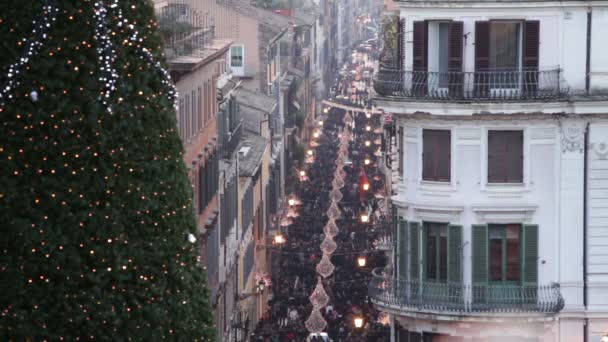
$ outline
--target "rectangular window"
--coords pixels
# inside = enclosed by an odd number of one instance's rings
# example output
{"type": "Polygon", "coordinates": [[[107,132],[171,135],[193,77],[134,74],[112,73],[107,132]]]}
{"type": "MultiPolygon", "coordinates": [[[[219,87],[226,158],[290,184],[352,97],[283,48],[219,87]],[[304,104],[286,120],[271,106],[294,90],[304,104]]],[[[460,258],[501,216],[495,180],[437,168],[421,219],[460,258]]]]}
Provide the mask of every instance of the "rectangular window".
{"type": "Polygon", "coordinates": [[[520,242],[521,224],[503,224],[501,225],[491,225],[488,227],[489,279],[492,282],[506,282],[519,283],[521,279],[520,265],[521,259],[520,242]]]}
{"type": "Polygon", "coordinates": [[[184,140],[184,120],[184,100],[179,98],[178,122],[178,126],[179,134],[181,139],[184,140]]]}
{"type": "Polygon", "coordinates": [[[191,136],[195,136],[198,130],[197,131],[198,126],[197,117],[196,102],[197,104],[196,92],[193,90],[191,94],[192,98],[191,103],[191,118],[192,116],[191,123],[191,136]]]}
{"type": "Polygon", "coordinates": [[[488,183],[523,183],[523,131],[519,130],[515,131],[489,130],[488,135],[488,183]]]}
{"type": "Polygon", "coordinates": [[[197,100],[198,98],[197,109],[198,127],[199,131],[203,126],[203,111],[202,107],[203,103],[203,98],[202,89],[199,85],[198,90],[198,95],[197,100]]]}
{"type": "Polygon", "coordinates": [[[185,101],[185,111],[184,118],[185,116],[184,133],[184,140],[188,141],[190,138],[189,132],[190,124],[190,96],[186,94],[185,101]]]}
{"type": "Polygon", "coordinates": [[[427,181],[450,182],[451,166],[451,131],[447,130],[433,130],[425,129],[423,132],[423,180],[427,181]]]}
{"type": "Polygon", "coordinates": [[[443,282],[447,282],[448,272],[448,225],[443,223],[425,223],[427,235],[426,238],[426,279],[430,281],[443,282]]]}
{"type": "Polygon", "coordinates": [[[512,70],[520,67],[521,55],[520,43],[521,31],[519,22],[499,21],[492,21],[490,24],[490,68],[497,70],[504,70],[508,69],[512,70]]]}
{"type": "Polygon", "coordinates": [[[230,55],[231,67],[243,67],[243,58],[244,60],[243,51],[243,46],[241,45],[232,45],[230,49],[230,55]]]}
{"type": "Polygon", "coordinates": [[[203,117],[204,125],[206,125],[208,120],[207,117],[208,116],[207,112],[208,94],[208,86],[206,81],[204,84],[204,94],[203,113],[203,117]]]}

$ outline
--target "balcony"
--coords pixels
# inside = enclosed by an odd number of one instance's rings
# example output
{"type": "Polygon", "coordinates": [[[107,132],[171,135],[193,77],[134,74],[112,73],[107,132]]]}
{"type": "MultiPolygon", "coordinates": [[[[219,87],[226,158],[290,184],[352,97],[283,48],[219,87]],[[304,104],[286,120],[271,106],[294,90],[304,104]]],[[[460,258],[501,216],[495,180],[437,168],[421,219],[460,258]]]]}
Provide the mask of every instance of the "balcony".
{"type": "Polygon", "coordinates": [[[507,70],[497,70],[466,72],[438,72],[401,70],[381,68],[374,77],[374,89],[379,96],[408,100],[445,101],[461,101],[465,102],[484,101],[552,100],[566,98],[569,91],[559,67],[540,70],[535,68],[507,70]]]}
{"type": "Polygon", "coordinates": [[[471,316],[523,314],[554,314],[560,312],[564,305],[564,301],[558,283],[544,286],[495,285],[470,285],[397,280],[390,276],[383,276],[381,270],[376,269],[368,287],[369,295],[377,306],[383,309],[401,312],[413,312],[446,316],[471,316]]]}

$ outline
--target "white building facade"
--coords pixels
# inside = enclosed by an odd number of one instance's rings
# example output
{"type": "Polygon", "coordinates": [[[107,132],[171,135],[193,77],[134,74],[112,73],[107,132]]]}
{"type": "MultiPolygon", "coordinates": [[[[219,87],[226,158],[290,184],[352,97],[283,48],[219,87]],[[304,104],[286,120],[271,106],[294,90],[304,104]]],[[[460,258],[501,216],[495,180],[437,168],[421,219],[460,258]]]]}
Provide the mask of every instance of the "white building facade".
{"type": "Polygon", "coordinates": [[[608,27],[608,1],[425,1],[409,0],[395,3],[400,12],[398,61],[383,61],[375,79],[376,105],[393,116],[396,162],[391,166],[398,171],[392,185],[396,219],[393,271],[376,271],[369,292],[376,307],[391,314],[393,324],[392,341],[537,341],[598,342],[608,331],[608,113],[608,27]]]}

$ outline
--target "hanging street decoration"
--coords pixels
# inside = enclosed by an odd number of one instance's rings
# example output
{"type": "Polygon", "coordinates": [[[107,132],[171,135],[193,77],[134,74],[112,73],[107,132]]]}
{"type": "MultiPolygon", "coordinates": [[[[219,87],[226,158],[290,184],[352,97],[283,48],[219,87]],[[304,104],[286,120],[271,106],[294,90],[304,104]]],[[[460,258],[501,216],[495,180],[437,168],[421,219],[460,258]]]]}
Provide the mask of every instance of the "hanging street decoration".
{"type": "Polygon", "coordinates": [[[337,248],[337,245],[330,234],[326,234],[325,238],[321,244],[321,250],[322,250],[324,254],[326,254],[330,255],[334,253],[337,248]]]}
{"type": "Polygon", "coordinates": [[[323,331],[327,325],[327,322],[323,317],[321,313],[319,308],[313,308],[311,314],[307,320],[306,319],[305,325],[308,331],[312,333],[318,333],[323,331]]]}
{"type": "Polygon", "coordinates": [[[309,298],[315,309],[319,309],[325,307],[329,302],[329,297],[325,290],[324,289],[321,277],[318,277],[318,281],[315,289],[309,298]]]}
{"type": "Polygon", "coordinates": [[[316,269],[319,274],[325,278],[326,278],[333,274],[334,269],[335,271],[335,266],[331,263],[329,254],[324,254],[321,260],[318,265],[317,263],[316,269]]]}

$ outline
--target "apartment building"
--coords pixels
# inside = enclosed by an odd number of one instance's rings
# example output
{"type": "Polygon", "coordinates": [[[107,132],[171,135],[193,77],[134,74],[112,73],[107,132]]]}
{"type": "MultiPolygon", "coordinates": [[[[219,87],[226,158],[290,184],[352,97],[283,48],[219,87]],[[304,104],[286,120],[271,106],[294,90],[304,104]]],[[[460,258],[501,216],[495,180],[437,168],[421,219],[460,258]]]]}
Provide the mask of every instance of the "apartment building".
{"type": "Polygon", "coordinates": [[[376,270],[369,294],[377,307],[391,315],[393,341],[598,341],[608,330],[608,105],[608,51],[602,34],[608,26],[608,3],[604,1],[405,1],[393,1],[399,14],[397,42],[384,46],[396,46],[398,51],[382,55],[397,57],[381,61],[375,80],[375,104],[393,118],[385,126],[395,154],[392,202],[395,208],[395,240],[392,269],[376,270]]]}

